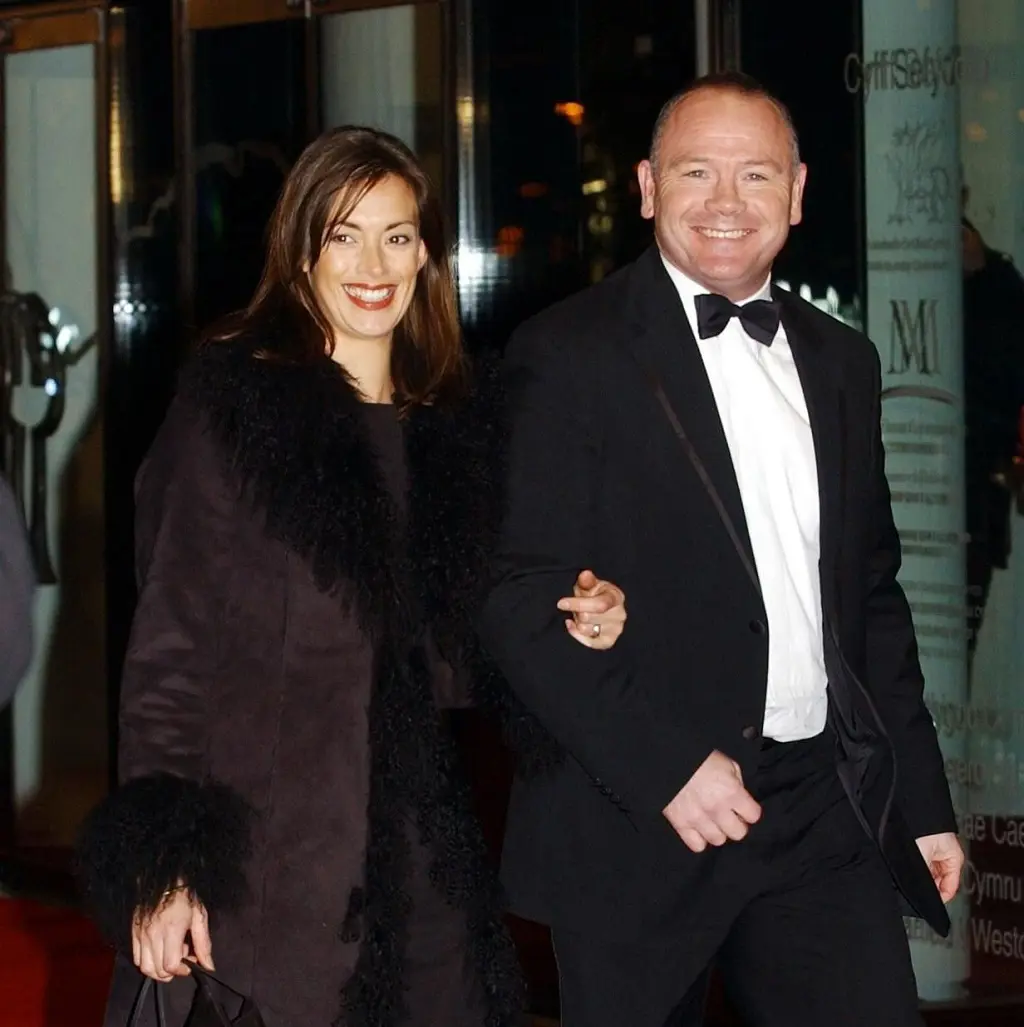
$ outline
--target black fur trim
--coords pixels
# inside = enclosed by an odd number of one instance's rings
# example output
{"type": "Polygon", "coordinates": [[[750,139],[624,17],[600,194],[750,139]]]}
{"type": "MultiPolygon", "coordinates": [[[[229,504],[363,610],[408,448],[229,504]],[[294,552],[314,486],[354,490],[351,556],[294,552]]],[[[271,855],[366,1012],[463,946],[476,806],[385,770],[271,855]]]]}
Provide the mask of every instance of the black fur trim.
{"type": "Polygon", "coordinates": [[[371,766],[367,848],[363,885],[339,914],[339,935],[361,940],[356,970],[343,989],[340,1022],[349,1027],[395,1027],[405,1018],[404,955],[410,906],[408,825],[413,818],[430,853],[432,878],[454,906],[466,912],[472,956],[487,998],[487,1027],[509,1027],[517,1022],[524,994],[511,941],[502,923],[500,895],[453,748],[435,707],[423,644],[427,624],[446,659],[486,673],[477,687],[513,727],[509,735],[534,743],[547,737],[487,665],[472,626],[489,574],[488,563],[501,521],[505,431],[496,368],[481,372],[470,398],[459,403],[417,407],[409,413],[405,433],[409,494],[406,526],[395,509],[359,413],[358,396],[338,366],[328,359],[304,366],[260,359],[258,340],[208,346],[187,370],[182,381],[182,393],[203,411],[241,487],[266,518],[267,531],[309,561],[319,587],[350,607],[377,650],[369,720],[371,766]]]}
{"type": "Polygon", "coordinates": [[[76,869],[83,900],[105,937],[122,951],[131,952],[130,931],[135,912],[151,913],[159,907],[165,893],[181,884],[213,914],[237,908],[247,897],[245,866],[250,854],[253,811],[237,793],[219,782],[199,783],[162,772],[136,778],[111,794],[88,816],[80,832],[76,854],[76,869]]]}
{"type": "Polygon", "coordinates": [[[180,389],[206,413],[213,432],[227,451],[231,473],[266,517],[268,534],[284,542],[308,561],[321,590],[338,595],[355,612],[364,631],[377,640],[390,629],[389,619],[407,604],[401,602],[398,519],[359,414],[357,394],[338,365],[326,357],[318,363],[298,365],[258,357],[259,345],[245,341],[207,345],[184,372],[180,389]]]}

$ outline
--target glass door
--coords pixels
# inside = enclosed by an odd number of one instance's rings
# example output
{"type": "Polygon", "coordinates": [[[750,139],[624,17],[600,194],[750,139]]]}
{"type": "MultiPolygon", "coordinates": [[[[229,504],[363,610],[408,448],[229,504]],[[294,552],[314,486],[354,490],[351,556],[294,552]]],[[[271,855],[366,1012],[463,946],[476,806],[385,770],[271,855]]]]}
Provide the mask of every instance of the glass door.
{"type": "Polygon", "coordinates": [[[28,526],[39,580],[35,612],[35,657],[0,734],[0,845],[41,851],[69,845],[83,813],[105,792],[107,774],[104,509],[102,386],[107,317],[101,298],[108,295],[105,216],[108,185],[104,8],[64,2],[0,11],[0,466],[20,500],[28,526]]]}
{"type": "Polygon", "coordinates": [[[322,129],[349,124],[369,125],[393,133],[409,145],[417,154],[439,190],[446,188],[445,146],[449,89],[445,56],[446,33],[443,5],[438,2],[400,3],[370,6],[349,0],[321,0],[312,4],[319,106],[318,126],[322,129]]]}
{"type": "Polygon", "coordinates": [[[221,315],[245,305],[254,290],[262,265],[266,225],[284,178],[300,150],[323,128],[346,123],[372,124],[394,132],[414,147],[437,178],[442,177],[444,72],[441,4],[322,0],[179,0],[179,161],[184,209],[180,259],[185,322],[199,331],[221,315]]]}
{"type": "Polygon", "coordinates": [[[287,172],[309,135],[305,3],[282,0],[180,0],[178,81],[179,97],[179,172],[183,201],[180,264],[184,324],[199,330],[226,312],[245,306],[258,280],[262,265],[265,226],[287,172]]]}

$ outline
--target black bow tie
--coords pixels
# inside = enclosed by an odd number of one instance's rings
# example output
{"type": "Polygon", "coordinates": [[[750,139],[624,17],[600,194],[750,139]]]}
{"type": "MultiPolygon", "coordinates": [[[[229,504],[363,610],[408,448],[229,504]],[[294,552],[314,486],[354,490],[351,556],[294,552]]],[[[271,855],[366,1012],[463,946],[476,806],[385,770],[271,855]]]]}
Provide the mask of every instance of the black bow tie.
{"type": "Polygon", "coordinates": [[[716,294],[703,294],[696,296],[696,309],[699,338],[706,339],[719,336],[733,317],[739,318],[741,325],[750,337],[767,346],[772,344],[780,323],[780,313],[778,301],[756,300],[738,306],[724,296],[716,294]]]}

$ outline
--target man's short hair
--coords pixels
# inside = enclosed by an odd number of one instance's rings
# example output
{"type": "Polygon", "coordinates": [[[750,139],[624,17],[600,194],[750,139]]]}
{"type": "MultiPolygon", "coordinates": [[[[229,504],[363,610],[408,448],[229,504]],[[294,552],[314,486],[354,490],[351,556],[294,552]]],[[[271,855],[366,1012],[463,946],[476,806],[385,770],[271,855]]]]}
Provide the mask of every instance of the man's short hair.
{"type": "Polygon", "coordinates": [[[715,90],[735,93],[748,98],[759,98],[769,103],[776,111],[785,124],[791,139],[794,172],[800,163],[800,154],[798,136],[790,111],[782,101],[752,77],[736,70],[713,73],[697,78],[670,98],[662,107],[655,122],[652,132],[649,157],[652,167],[657,168],[657,155],[664,134],[669,121],[680,104],[691,95],[704,90],[715,90]]]}

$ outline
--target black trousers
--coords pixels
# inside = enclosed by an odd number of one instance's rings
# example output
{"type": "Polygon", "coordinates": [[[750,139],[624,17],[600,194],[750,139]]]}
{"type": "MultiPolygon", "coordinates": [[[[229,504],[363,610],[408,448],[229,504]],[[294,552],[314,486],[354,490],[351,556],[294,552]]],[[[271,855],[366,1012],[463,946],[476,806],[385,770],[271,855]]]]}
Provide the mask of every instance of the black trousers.
{"type": "Polygon", "coordinates": [[[828,731],[814,740],[766,746],[756,778],[746,784],[762,805],[763,817],[744,840],[700,856],[712,860],[699,888],[680,907],[678,928],[657,938],[621,939],[594,938],[554,927],[553,940],[560,977],[563,1027],[694,1027],[701,1023],[710,967],[717,964],[731,1001],[748,1027],[917,1027],[921,1024],[908,945],[892,880],[875,845],[859,823],[836,775],[832,734],[828,731]]]}

